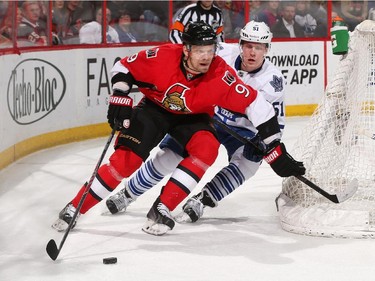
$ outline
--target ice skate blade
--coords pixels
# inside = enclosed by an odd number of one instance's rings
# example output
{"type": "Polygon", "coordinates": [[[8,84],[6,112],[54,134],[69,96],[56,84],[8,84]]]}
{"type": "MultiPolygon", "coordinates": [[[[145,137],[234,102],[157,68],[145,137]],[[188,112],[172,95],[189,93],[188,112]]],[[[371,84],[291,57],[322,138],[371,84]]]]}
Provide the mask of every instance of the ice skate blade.
{"type": "Polygon", "coordinates": [[[148,219],[144,226],[143,225],[142,229],[145,233],[157,236],[161,236],[165,234],[172,229],[168,227],[169,226],[163,224],[159,224],[149,219],[148,219]]]}
{"type": "Polygon", "coordinates": [[[181,213],[177,214],[174,218],[174,220],[178,223],[182,224],[187,223],[192,223],[192,221],[189,215],[183,211],[181,213]]]}
{"type": "Polygon", "coordinates": [[[67,223],[61,219],[57,219],[51,226],[51,227],[59,232],[61,232],[65,231],[68,227],[68,223],[67,223]]]}

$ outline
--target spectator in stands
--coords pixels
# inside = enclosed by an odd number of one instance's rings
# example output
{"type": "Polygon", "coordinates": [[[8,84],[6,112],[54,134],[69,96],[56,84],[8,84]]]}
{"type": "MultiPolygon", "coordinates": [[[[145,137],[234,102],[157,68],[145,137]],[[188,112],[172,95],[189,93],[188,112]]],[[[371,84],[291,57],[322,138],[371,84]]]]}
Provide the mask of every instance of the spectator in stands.
{"type": "Polygon", "coordinates": [[[323,0],[311,0],[310,3],[310,12],[312,16],[316,19],[318,23],[321,22],[325,22],[327,25],[327,2],[323,0]]]}
{"type": "Polygon", "coordinates": [[[263,7],[260,0],[250,0],[249,5],[250,6],[249,9],[250,9],[249,20],[259,21],[259,13],[262,11],[263,7]]]}
{"type": "Polygon", "coordinates": [[[0,48],[4,48],[11,47],[12,45],[11,36],[12,24],[11,17],[12,11],[11,6],[10,6],[8,1],[0,1],[0,48]]]}
{"type": "Polygon", "coordinates": [[[69,13],[69,17],[67,27],[68,25],[66,37],[64,39],[64,44],[79,44],[79,31],[84,24],[90,22],[94,20],[95,10],[95,4],[90,1],[85,1],[69,0],[65,3],[69,13]]]}
{"type": "Polygon", "coordinates": [[[10,6],[8,1],[0,1],[0,24],[7,13],[8,10],[10,6]]]}
{"type": "Polygon", "coordinates": [[[296,8],[295,21],[304,31],[305,37],[313,37],[316,29],[317,27],[317,22],[315,18],[311,15],[309,11],[310,5],[309,1],[296,1],[296,8]]]}
{"type": "Polygon", "coordinates": [[[282,2],[281,9],[281,18],[271,29],[272,32],[275,38],[288,38],[305,37],[303,29],[294,21],[296,10],[295,3],[290,1],[286,1],[288,2],[282,2]]]}
{"type": "MultiPolygon", "coordinates": [[[[234,34],[233,38],[239,39],[240,37],[240,30],[242,29],[246,22],[245,21],[245,1],[227,1],[227,5],[231,7],[230,8],[232,12],[232,25],[234,30],[233,33],[234,34]]],[[[226,24],[224,21],[224,25],[226,24]]]]}
{"type": "Polygon", "coordinates": [[[119,41],[122,42],[136,42],[138,41],[136,32],[132,27],[132,21],[130,13],[128,10],[124,10],[120,12],[120,15],[118,19],[118,23],[115,25],[115,29],[117,32],[119,36],[119,41]]]}
{"type": "Polygon", "coordinates": [[[15,28],[17,29],[22,20],[22,14],[20,9],[15,5],[7,5],[11,2],[2,2],[3,5],[1,6],[2,10],[1,9],[0,24],[0,47],[2,48],[11,47],[13,44],[12,40],[13,38],[13,29],[14,31],[13,24],[13,6],[16,10],[16,26],[15,28]]]}
{"type": "MultiPolygon", "coordinates": [[[[121,11],[122,12],[126,9],[127,3],[128,1],[111,0],[107,0],[106,4],[108,9],[110,9],[112,17],[112,21],[117,21],[121,15],[121,11]]],[[[99,3],[101,4],[100,1],[99,3]]]]}
{"type": "Polygon", "coordinates": [[[332,6],[331,17],[332,19],[338,16],[341,17],[341,0],[332,0],[332,6]]]}
{"type": "Polygon", "coordinates": [[[266,3],[266,7],[258,14],[258,20],[262,22],[264,22],[271,28],[272,28],[274,24],[278,21],[279,17],[279,8],[280,0],[276,1],[269,1],[266,3]]]}
{"type": "Polygon", "coordinates": [[[327,32],[328,22],[327,3],[326,1],[318,0],[311,0],[310,3],[310,14],[315,18],[317,22],[317,26],[314,33],[315,37],[325,37],[329,34],[327,32]]]}
{"type": "Polygon", "coordinates": [[[52,24],[54,31],[60,40],[60,41],[65,38],[68,32],[69,26],[68,28],[69,15],[69,11],[65,6],[65,1],[61,0],[57,0],[53,2],[52,15],[52,24]]]}
{"type": "Polygon", "coordinates": [[[142,30],[143,37],[143,41],[165,41],[168,36],[168,33],[164,33],[166,32],[161,27],[160,29],[161,23],[160,17],[152,10],[150,9],[145,9],[141,15],[140,18],[142,30]]]}
{"type": "Polygon", "coordinates": [[[184,8],[178,16],[176,21],[173,23],[170,34],[169,33],[169,38],[172,43],[182,43],[181,38],[181,34],[187,24],[191,21],[203,21],[212,26],[216,33],[219,42],[224,42],[224,36],[223,15],[221,10],[217,6],[213,4],[213,1],[205,1],[201,0],[194,4],[189,5],[184,8]]]}
{"type": "MultiPolygon", "coordinates": [[[[95,21],[90,22],[82,26],[79,32],[79,38],[81,44],[98,44],[102,43],[102,33],[103,17],[102,8],[98,8],[96,13],[96,17],[95,21]]],[[[114,28],[109,25],[111,18],[111,12],[107,7],[106,12],[106,23],[107,21],[106,39],[107,43],[119,43],[119,37],[117,32],[114,28]]]]}
{"type": "Polygon", "coordinates": [[[234,31],[234,29],[232,23],[232,13],[233,13],[229,5],[229,8],[227,4],[229,2],[225,0],[219,0],[214,2],[218,8],[222,11],[224,26],[224,37],[227,38],[231,38],[234,31]]]}
{"type": "Polygon", "coordinates": [[[40,4],[36,1],[24,1],[21,8],[22,14],[22,18],[21,22],[18,27],[17,37],[18,45],[21,46],[30,46],[37,45],[46,46],[47,42],[46,23],[40,20],[41,12],[41,8],[40,4]]]}
{"type": "Polygon", "coordinates": [[[364,20],[367,19],[368,13],[368,1],[366,0],[361,1],[357,0],[355,1],[343,1],[339,4],[341,4],[341,16],[344,20],[345,22],[348,26],[349,31],[353,31],[356,26],[364,20]]]}
{"type": "Polygon", "coordinates": [[[368,4],[368,10],[369,8],[368,15],[368,19],[371,20],[375,21],[375,1],[369,1],[368,4]]]}
{"type": "MultiPolygon", "coordinates": [[[[6,15],[9,7],[9,3],[3,1],[2,3],[0,0],[0,48],[3,48],[4,46],[2,46],[6,44],[10,41],[9,38],[5,37],[2,33],[6,34],[8,27],[6,20],[6,15]]],[[[10,27],[11,29],[11,26],[10,27]]]]}
{"type": "Polygon", "coordinates": [[[83,10],[81,6],[80,8],[80,1],[76,1],[72,0],[71,1],[67,1],[67,8],[69,12],[69,27],[72,33],[74,34],[78,34],[80,29],[82,25],[82,18],[83,10]]]}
{"type": "Polygon", "coordinates": [[[126,1],[125,9],[129,11],[131,16],[132,22],[132,28],[135,34],[137,34],[137,41],[139,42],[143,41],[144,42],[152,41],[159,42],[164,42],[168,41],[168,36],[169,32],[168,27],[169,16],[168,11],[169,1],[126,1]]]}

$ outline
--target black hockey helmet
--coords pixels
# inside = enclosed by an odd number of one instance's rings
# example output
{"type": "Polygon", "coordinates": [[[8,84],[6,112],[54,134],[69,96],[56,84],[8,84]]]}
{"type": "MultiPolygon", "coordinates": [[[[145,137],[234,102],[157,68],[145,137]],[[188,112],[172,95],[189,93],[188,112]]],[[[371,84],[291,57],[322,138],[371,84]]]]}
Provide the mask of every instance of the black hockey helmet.
{"type": "Polygon", "coordinates": [[[184,44],[189,45],[210,45],[215,44],[217,43],[217,39],[216,34],[212,27],[208,24],[202,21],[197,21],[199,22],[191,22],[185,26],[184,30],[182,34],[182,40],[184,44]]]}

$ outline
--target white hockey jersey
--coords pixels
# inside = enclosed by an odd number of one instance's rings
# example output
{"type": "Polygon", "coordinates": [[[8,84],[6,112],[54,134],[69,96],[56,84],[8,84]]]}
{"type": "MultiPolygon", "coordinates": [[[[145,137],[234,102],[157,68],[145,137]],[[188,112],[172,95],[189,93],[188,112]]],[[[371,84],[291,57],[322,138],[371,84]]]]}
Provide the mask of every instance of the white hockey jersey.
{"type": "MultiPolygon", "coordinates": [[[[283,132],[285,124],[285,107],[284,102],[285,90],[285,80],[280,71],[266,58],[261,68],[253,73],[251,73],[240,70],[241,62],[239,45],[235,44],[219,43],[218,46],[218,52],[217,54],[225,60],[227,64],[237,71],[238,76],[242,79],[244,83],[251,86],[264,96],[273,106],[277,115],[281,133],[283,132]]],[[[229,126],[240,127],[245,128],[254,132],[257,133],[257,131],[253,124],[248,119],[245,115],[235,113],[220,107],[215,107],[215,115],[220,118],[223,122],[229,126]]]]}

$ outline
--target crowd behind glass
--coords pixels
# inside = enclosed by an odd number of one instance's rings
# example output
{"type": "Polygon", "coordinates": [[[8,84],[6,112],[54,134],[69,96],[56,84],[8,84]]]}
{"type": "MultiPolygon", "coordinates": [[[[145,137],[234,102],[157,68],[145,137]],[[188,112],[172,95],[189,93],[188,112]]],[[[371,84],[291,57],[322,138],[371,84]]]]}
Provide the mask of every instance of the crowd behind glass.
{"type": "MultiPolygon", "coordinates": [[[[56,1],[6,1],[0,0],[0,48],[85,44],[100,44],[150,42],[168,42],[169,30],[182,8],[197,1],[78,1],[74,0],[56,1]],[[105,33],[100,29],[103,25],[107,27],[105,33]],[[168,12],[171,6],[173,10],[172,13],[168,12]],[[170,14],[174,16],[169,21],[170,14]]],[[[250,20],[263,21],[268,24],[274,34],[274,38],[301,38],[308,37],[317,38],[328,37],[330,25],[327,20],[337,15],[343,18],[350,31],[360,22],[368,18],[375,19],[375,1],[332,1],[332,14],[328,17],[328,1],[294,1],[269,1],[249,0],[241,1],[227,0],[225,1],[214,1],[215,5],[221,9],[223,16],[225,40],[239,39],[239,30],[250,20]],[[287,26],[294,25],[294,33],[285,32],[283,25],[287,26]]]]}

